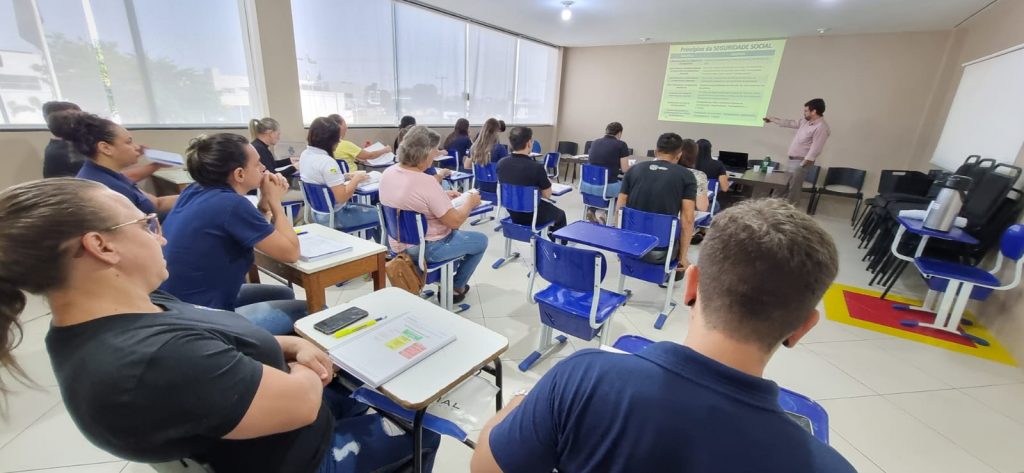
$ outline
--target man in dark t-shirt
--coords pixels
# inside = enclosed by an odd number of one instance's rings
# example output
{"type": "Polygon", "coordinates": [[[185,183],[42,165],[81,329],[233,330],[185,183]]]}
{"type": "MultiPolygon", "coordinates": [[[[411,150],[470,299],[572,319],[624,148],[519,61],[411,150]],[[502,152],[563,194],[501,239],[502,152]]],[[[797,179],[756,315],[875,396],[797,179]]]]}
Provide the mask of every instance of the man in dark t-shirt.
{"type": "Polygon", "coordinates": [[[779,405],[779,386],[762,376],[770,357],[782,347],[793,347],[819,320],[815,306],[838,273],[837,251],[829,234],[804,213],[777,198],[746,201],[719,214],[701,252],[699,263],[687,270],[683,300],[696,299],[683,343],[658,342],[635,354],[617,354],[594,349],[581,350],[555,365],[527,394],[521,391],[481,430],[471,463],[472,473],[582,472],[763,473],[855,473],[854,468],[837,452],[793,421],[779,405]]]}
{"type": "Polygon", "coordinates": [[[618,191],[619,174],[629,169],[628,158],[630,154],[628,145],[621,140],[623,128],[619,122],[613,122],[606,126],[605,136],[592,142],[588,155],[589,163],[608,168],[608,195],[616,195],[618,191]]]}
{"type": "MultiPolygon", "coordinates": [[[[618,198],[617,209],[627,207],[641,211],[669,215],[680,215],[680,240],[677,246],[679,258],[676,279],[681,279],[682,272],[689,264],[687,257],[694,226],[697,184],[694,175],[686,168],[678,164],[682,151],[682,139],[677,133],[664,133],[658,139],[655,160],[638,164],[626,172],[618,198]]],[[[654,263],[664,262],[664,248],[660,251],[652,251],[644,260],[654,263]]]]}
{"type": "MultiPolygon", "coordinates": [[[[552,233],[565,226],[567,222],[565,212],[546,199],[551,197],[551,184],[543,164],[533,160],[529,155],[532,144],[532,130],[527,127],[515,127],[510,131],[509,138],[514,151],[510,158],[499,160],[496,171],[499,182],[512,185],[537,187],[540,193],[537,209],[537,225],[553,222],[548,228],[549,238],[552,233]]],[[[509,211],[510,216],[513,222],[522,225],[531,225],[533,217],[532,213],[515,212],[509,211]]]]}

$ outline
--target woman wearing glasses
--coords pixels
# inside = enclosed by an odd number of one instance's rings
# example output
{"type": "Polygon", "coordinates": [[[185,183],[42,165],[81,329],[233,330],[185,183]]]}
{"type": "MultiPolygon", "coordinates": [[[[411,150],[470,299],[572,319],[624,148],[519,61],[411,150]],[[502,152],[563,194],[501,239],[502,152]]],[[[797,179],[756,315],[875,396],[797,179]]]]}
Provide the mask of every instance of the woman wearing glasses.
{"type": "Polygon", "coordinates": [[[244,284],[245,278],[254,261],[254,248],[279,261],[294,262],[299,259],[299,241],[281,204],[281,197],[289,188],[283,177],[267,172],[253,146],[243,136],[224,133],[194,138],[186,150],[187,168],[195,182],[182,192],[174,209],[166,218],[163,231],[168,241],[164,251],[170,276],[161,288],[183,301],[207,307],[237,312],[274,334],[291,334],[294,321],[307,314],[305,301],[296,301],[291,288],[277,285],[244,284]],[[259,202],[255,206],[244,195],[257,188],[261,190],[259,202]]]}
{"type": "MultiPolygon", "coordinates": [[[[46,296],[53,314],[46,345],[66,408],[78,427],[93,444],[117,456],[139,462],[161,462],[188,457],[210,464],[216,471],[333,472],[381,471],[410,461],[413,439],[377,415],[370,415],[331,382],[333,367],[324,352],[302,339],[289,336],[274,337],[234,313],[195,306],[155,290],[168,275],[160,250],[166,241],[160,234],[155,214],[144,215],[129,200],[94,182],[66,177],[22,183],[0,193],[0,282],[0,364],[25,380],[11,353],[20,314],[26,303],[23,291],[46,296]]],[[[424,432],[429,466],[440,438],[424,432]]]]}

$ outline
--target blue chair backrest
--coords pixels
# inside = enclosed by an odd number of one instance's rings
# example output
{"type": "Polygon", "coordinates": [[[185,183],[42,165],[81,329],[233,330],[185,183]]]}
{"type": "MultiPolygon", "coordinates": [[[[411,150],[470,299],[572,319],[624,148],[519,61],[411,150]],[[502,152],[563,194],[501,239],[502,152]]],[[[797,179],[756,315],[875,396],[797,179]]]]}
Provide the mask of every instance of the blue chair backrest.
{"type": "Polygon", "coordinates": [[[343,174],[347,174],[352,171],[350,171],[350,167],[347,161],[340,159],[336,159],[337,164],[338,164],[340,169],[343,174]]]}
{"type": "Polygon", "coordinates": [[[1000,242],[1000,249],[1004,256],[1014,260],[1019,260],[1024,254],[1024,224],[1014,224],[1005,231],[1000,242]]]}
{"type": "Polygon", "coordinates": [[[556,152],[551,152],[546,154],[545,158],[544,165],[546,169],[552,169],[557,167],[559,162],[560,154],[556,152]]]}
{"type": "Polygon", "coordinates": [[[653,236],[659,240],[655,247],[667,247],[674,242],[679,229],[678,218],[679,217],[642,211],[626,207],[622,210],[621,221],[621,229],[628,230],[653,236]]]}
{"type": "Polygon", "coordinates": [[[551,283],[569,289],[582,292],[590,292],[594,290],[594,286],[604,280],[607,270],[607,263],[603,254],[597,251],[560,245],[541,238],[535,238],[535,268],[539,276],[551,283]],[[601,266],[600,281],[594,281],[594,272],[595,258],[599,258],[601,266]]]}
{"type": "Polygon", "coordinates": [[[462,157],[459,152],[457,148],[448,148],[446,151],[448,156],[452,156],[456,158],[456,160],[458,160],[462,157]]]}
{"type": "Polygon", "coordinates": [[[533,213],[537,206],[537,200],[539,196],[538,188],[533,186],[521,186],[504,183],[500,183],[500,195],[499,200],[500,206],[514,212],[533,213]]]}
{"type": "Polygon", "coordinates": [[[319,213],[329,213],[333,212],[336,203],[334,193],[329,187],[322,185],[310,183],[302,181],[301,184],[307,202],[311,209],[319,213]]]}
{"type": "Polygon", "coordinates": [[[541,145],[539,141],[534,140],[533,142],[532,151],[534,153],[541,153],[542,149],[541,145]]]}
{"type": "Polygon", "coordinates": [[[427,227],[426,216],[413,211],[396,209],[392,207],[381,205],[380,207],[385,229],[388,236],[402,243],[413,245],[420,245],[420,240],[417,225],[417,218],[425,232],[427,227]]]}
{"type": "Polygon", "coordinates": [[[717,194],[720,183],[717,179],[709,179],[708,184],[708,192],[709,198],[713,198],[714,195],[717,194]]]}
{"type": "Polygon", "coordinates": [[[608,181],[608,169],[601,166],[590,164],[582,164],[582,182],[599,186],[605,185],[608,181]]]}
{"type": "Polygon", "coordinates": [[[492,162],[486,165],[482,165],[475,163],[473,165],[473,170],[476,180],[480,182],[497,183],[498,179],[497,178],[496,165],[492,162]]]}

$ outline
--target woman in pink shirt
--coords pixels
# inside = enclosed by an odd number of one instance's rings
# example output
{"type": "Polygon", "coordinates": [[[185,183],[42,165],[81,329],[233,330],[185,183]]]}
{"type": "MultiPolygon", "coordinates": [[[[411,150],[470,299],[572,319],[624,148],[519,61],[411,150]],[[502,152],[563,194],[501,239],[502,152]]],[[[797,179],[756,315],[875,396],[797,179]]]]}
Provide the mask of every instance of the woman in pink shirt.
{"type": "MultiPolygon", "coordinates": [[[[445,191],[432,176],[423,172],[432,165],[434,157],[445,154],[437,149],[441,138],[436,132],[424,126],[413,126],[404,136],[399,146],[399,163],[388,168],[381,177],[379,196],[382,204],[393,208],[421,213],[427,217],[425,259],[429,262],[438,262],[461,257],[462,261],[457,267],[454,279],[454,303],[462,302],[469,290],[468,281],[482,259],[487,246],[487,238],[483,233],[458,230],[481,200],[478,193],[471,193],[461,206],[453,207],[451,200],[460,194],[455,191],[445,191]]],[[[388,239],[393,251],[405,251],[414,257],[418,257],[419,248],[388,239]]]]}

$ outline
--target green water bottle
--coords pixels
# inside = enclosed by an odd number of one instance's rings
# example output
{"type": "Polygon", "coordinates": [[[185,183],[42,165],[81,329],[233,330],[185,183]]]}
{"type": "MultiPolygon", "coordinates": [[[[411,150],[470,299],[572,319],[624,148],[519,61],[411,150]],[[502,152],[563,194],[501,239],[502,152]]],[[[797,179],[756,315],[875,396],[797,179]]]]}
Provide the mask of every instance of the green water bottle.
{"type": "Polygon", "coordinates": [[[770,167],[772,162],[770,156],[766,156],[763,161],[762,164],[761,172],[763,173],[767,173],[770,167]]]}

